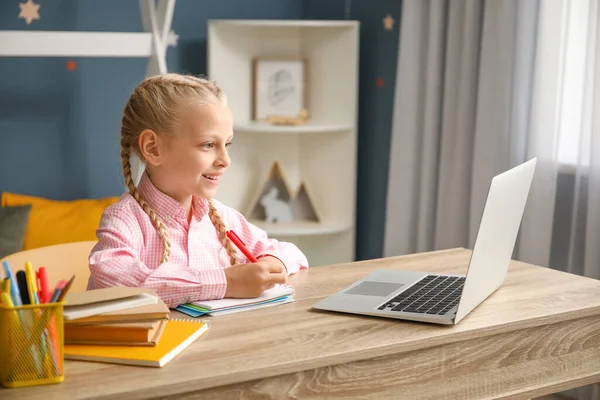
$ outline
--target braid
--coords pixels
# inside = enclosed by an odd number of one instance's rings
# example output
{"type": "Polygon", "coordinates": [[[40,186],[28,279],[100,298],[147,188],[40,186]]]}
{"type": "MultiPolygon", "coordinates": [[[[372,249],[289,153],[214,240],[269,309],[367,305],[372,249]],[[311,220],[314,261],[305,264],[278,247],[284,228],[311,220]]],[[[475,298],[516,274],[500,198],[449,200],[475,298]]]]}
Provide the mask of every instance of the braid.
{"type": "Polygon", "coordinates": [[[121,152],[123,172],[126,184],[130,193],[140,205],[142,208],[150,217],[158,231],[163,243],[163,252],[160,263],[167,262],[170,254],[170,250],[171,246],[166,227],[154,210],[149,205],[140,195],[139,192],[135,186],[131,174],[131,167],[129,157],[129,153],[122,147],[121,152]]]}
{"type": "Polygon", "coordinates": [[[213,200],[208,200],[209,210],[209,217],[211,221],[217,230],[220,239],[230,258],[231,265],[234,265],[238,263],[237,253],[236,249],[234,245],[231,241],[226,235],[227,231],[225,225],[212,201],[213,200]]]}

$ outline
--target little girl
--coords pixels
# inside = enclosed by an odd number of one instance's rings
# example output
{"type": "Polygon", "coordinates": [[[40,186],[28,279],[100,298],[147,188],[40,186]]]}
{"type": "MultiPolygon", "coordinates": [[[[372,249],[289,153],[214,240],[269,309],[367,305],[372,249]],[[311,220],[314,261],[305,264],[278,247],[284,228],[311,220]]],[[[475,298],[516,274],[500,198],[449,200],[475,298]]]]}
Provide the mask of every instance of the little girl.
{"type": "Polygon", "coordinates": [[[97,234],[98,240],[90,255],[90,275],[88,289],[116,286],[149,287],[153,289],[169,307],[193,301],[231,297],[255,297],[276,284],[286,282],[289,275],[309,266],[306,257],[295,245],[268,238],[266,232],[249,223],[240,213],[214,199],[220,178],[230,164],[228,148],[233,138],[232,115],[222,91],[211,81],[186,75],[164,74],[148,78],[135,88],[124,109],[120,139],[123,172],[129,193],[124,194],[118,202],[107,208],[103,214],[97,234]],[[237,234],[258,261],[252,264],[236,247],[227,236],[228,229],[237,234]],[[137,186],[132,178],[131,157],[140,157],[145,168],[137,186]]]}

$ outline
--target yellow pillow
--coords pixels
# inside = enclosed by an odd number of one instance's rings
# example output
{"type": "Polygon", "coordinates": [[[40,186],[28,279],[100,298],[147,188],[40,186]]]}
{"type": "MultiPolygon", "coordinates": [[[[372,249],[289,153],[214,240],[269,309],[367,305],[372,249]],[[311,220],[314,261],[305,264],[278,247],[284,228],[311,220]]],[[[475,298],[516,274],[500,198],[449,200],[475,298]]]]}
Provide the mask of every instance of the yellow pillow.
{"type": "Polygon", "coordinates": [[[98,227],[103,211],[110,205],[118,201],[120,197],[110,197],[99,199],[83,199],[71,201],[58,201],[32,196],[3,192],[1,200],[2,206],[10,206],[32,204],[25,236],[23,250],[64,243],[81,241],[96,240],[95,232],[98,227]]]}

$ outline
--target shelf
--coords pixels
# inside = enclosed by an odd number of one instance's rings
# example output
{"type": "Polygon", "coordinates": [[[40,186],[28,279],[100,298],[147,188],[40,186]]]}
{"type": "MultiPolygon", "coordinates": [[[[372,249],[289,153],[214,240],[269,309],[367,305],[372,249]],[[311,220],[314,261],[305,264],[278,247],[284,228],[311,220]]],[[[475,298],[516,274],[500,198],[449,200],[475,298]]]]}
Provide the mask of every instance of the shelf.
{"type": "Polygon", "coordinates": [[[351,124],[322,124],[309,122],[303,125],[293,126],[274,125],[266,122],[247,122],[249,123],[238,124],[234,125],[234,132],[261,133],[299,134],[326,133],[340,132],[352,130],[355,127],[351,124]]]}
{"type": "Polygon", "coordinates": [[[358,138],[358,105],[359,21],[299,20],[209,20],[207,28],[207,74],[217,82],[227,96],[227,102],[234,116],[233,128],[237,144],[231,148],[232,163],[219,189],[219,200],[235,209],[244,210],[247,218],[271,237],[297,244],[313,266],[354,260],[357,146],[358,138]],[[303,58],[309,66],[304,82],[305,106],[308,112],[308,119],[304,125],[274,125],[267,121],[254,121],[256,87],[254,61],[259,58],[289,58],[303,58]],[[289,185],[290,197],[297,196],[301,183],[310,190],[310,198],[323,222],[297,221],[290,223],[264,223],[262,213],[255,214],[249,209],[251,198],[263,192],[275,161],[279,164],[289,185]]]}
{"type": "Polygon", "coordinates": [[[15,56],[42,57],[46,56],[57,57],[148,57],[152,55],[152,33],[124,32],[92,32],[70,31],[0,31],[0,56],[15,56]]]}
{"type": "Polygon", "coordinates": [[[351,224],[335,222],[328,222],[322,223],[301,221],[289,223],[267,223],[263,221],[251,220],[249,222],[266,231],[269,236],[293,236],[316,235],[322,235],[339,233],[347,231],[353,228],[351,224]]]}

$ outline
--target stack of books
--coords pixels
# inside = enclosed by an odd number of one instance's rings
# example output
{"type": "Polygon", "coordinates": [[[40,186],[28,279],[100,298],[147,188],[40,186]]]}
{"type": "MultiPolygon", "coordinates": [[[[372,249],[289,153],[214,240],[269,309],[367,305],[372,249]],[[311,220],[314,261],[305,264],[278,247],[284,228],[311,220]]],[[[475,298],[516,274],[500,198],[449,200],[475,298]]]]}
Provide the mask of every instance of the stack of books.
{"type": "Polygon", "coordinates": [[[144,288],[114,287],[71,294],[67,296],[63,314],[64,322],[64,344],[123,345],[155,346],[159,341],[169,316],[169,310],[153,291],[144,288]]]}
{"type": "Polygon", "coordinates": [[[65,359],[93,361],[162,367],[207,330],[210,325],[204,321],[173,320],[169,318],[169,310],[165,303],[150,289],[143,288],[115,287],[70,294],[66,297],[63,314],[64,328],[65,359]]]}

